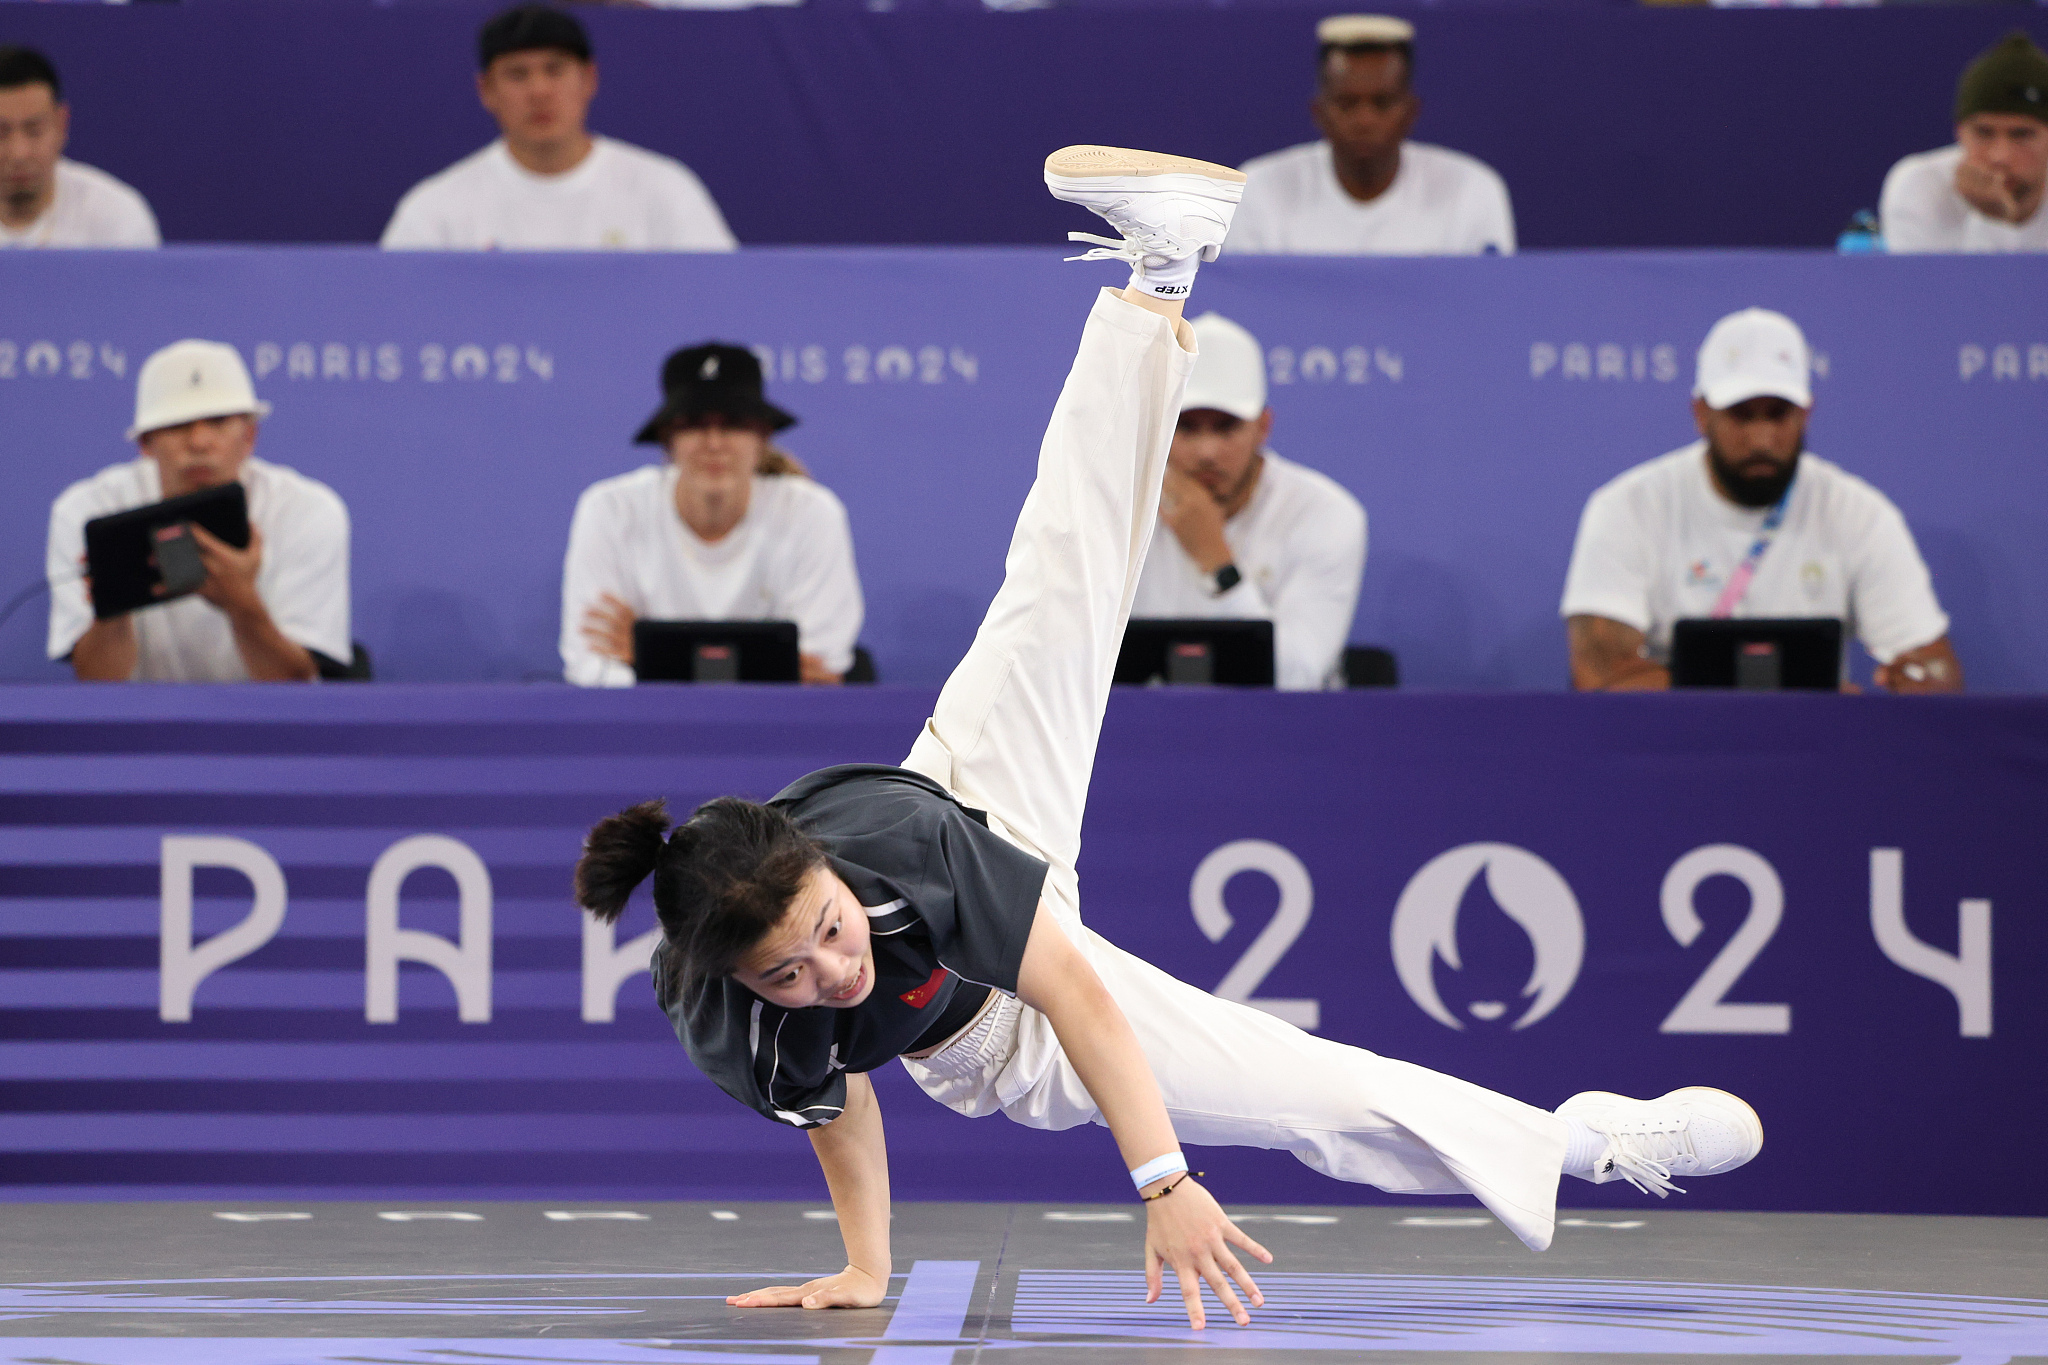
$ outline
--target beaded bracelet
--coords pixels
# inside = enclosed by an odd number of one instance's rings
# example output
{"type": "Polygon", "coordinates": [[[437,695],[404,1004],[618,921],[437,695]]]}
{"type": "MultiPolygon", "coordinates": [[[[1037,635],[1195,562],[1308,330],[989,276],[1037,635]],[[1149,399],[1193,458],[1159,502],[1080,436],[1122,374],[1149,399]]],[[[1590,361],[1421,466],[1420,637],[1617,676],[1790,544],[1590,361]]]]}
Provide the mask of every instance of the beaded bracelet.
{"type": "Polygon", "coordinates": [[[1141,1199],[1145,1202],[1151,1202],[1165,1197],[1192,1176],[1204,1176],[1203,1172],[1187,1172],[1182,1174],[1180,1178],[1151,1195],[1141,1195],[1141,1199]]]}

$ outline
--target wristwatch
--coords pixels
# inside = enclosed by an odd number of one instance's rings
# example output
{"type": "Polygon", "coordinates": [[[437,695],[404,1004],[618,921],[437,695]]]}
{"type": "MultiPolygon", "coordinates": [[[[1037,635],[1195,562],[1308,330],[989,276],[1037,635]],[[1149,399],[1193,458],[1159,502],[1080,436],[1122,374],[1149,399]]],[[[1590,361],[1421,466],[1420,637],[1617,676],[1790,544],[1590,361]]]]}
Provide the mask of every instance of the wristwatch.
{"type": "Polygon", "coordinates": [[[1215,595],[1220,596],[1235,588],[1242,580],[1242,575],[1235,563],[1227,563],[1214,572],[1215,595]]]}

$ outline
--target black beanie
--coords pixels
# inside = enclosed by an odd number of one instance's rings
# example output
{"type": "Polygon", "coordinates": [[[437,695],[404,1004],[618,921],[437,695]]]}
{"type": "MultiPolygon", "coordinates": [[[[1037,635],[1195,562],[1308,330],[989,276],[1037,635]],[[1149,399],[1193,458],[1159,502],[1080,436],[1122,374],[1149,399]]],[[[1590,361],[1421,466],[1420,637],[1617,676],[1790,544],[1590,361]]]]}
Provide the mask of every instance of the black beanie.
{"type": "Polygon", "coordinates": [[[2015,30],[1972,62],[1963,73],[1957,91],[1954,121],[1959,124],[1973,116],[1985,113],[2026,115],[2048,123],[2048,57],[2023,30],[2015,30]]]}

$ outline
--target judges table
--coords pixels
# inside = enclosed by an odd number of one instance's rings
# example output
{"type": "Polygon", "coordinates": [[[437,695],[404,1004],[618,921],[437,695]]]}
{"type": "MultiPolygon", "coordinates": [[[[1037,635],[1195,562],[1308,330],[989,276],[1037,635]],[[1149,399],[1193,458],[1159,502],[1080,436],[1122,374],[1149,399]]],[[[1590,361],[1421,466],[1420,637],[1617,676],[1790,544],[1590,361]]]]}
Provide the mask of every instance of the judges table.
{"type": "MultiPolygon", "coordinates": [[[[1680,1084],[1721,1084],[1755,1102],[1769,1137],[1752,1169],[1695,1186],[1690,1206],[2048,1214],[2032,1133],[2046,1120],[2038,831],[2048,798],[2048,700],[1821,696],[1295,695],[1119,689],[1104,728],[1081,865],[1085,917],[1105,936],[1186,978],[1333,1038],[1458,1074],[1549,1108],[1584,1087],[1653,1095],[1680,1084]]],[[[934,700],[928,689],[647,688],[597,694],[558,687],[22,688],[0,689],[0,1185],[13,1197],[414,1194],[822,1198],[805,1138],[746,1112],[694,1072],[650,997],[645,891],[615,933],[583,923],[567,893],[582,831],[599,816],[658,793],[679,813],[722,792],[762,798],[819,765],[900,759],[934,700]]],[[[878,1074],[900,1198],[1126,1199],[1129,1188],[1105,1132],[1051,1134],[961,1118],[924,1099],[895,1067],[878,1074]]],[[[1196,1161],[1237,1201],[1369,1198],[1272,1152],[1201,1152],[1196,1161]]],[[[1571,1204],[1635,1205],[1633,1190],[1569,1183],[1571,1204]]]]}

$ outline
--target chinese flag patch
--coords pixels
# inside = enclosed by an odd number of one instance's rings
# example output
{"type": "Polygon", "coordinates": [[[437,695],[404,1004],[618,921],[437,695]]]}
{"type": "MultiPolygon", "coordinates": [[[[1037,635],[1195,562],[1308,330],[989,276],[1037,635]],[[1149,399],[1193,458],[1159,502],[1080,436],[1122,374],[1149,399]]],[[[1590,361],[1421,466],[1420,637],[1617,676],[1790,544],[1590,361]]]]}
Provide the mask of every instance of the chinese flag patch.
{"type": "Polygon", "coordinates": [[[899,999],[914,1008],[919,1009],[925,1008],[938,992],[947,974],[947,970],[942,967],[935,970],[923,984],[900,995],[899,999]]]}

